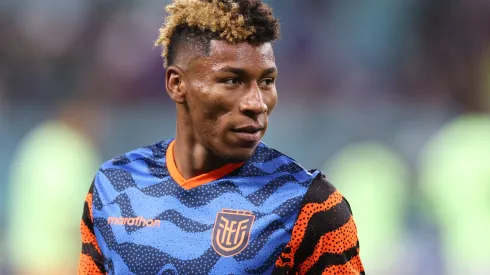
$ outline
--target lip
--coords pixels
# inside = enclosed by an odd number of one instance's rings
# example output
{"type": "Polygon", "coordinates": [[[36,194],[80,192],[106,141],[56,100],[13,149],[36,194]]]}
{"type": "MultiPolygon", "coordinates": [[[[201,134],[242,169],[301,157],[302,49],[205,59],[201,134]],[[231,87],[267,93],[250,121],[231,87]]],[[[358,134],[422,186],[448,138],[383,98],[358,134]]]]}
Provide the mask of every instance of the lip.
{"type": "Polygon", "coordinates": [[[237,132],[254,133],[260,131],[264,128],[263,127],[259,125],[247,125],[245,126],[237,127],[232,130],[233,132],[237,132]]]}
{"type": "Polygon", "coordinates": [[[259,141],[261,137],[261,131],[257,131],[252,133],[244,132],[234,132],[236,131],[232,132],[238,137],[238,139],[244,142],[248,143],[252,142],[255,143],[259,141]]]}
{"type": "Polygon", "coordinates": [[[246,125],[248,126],[238,127],[233,129],[232,131],[235,136],[240,140],[243,142],[250,143],[255,143],[259,141],[260,141],[261,135],[262,132],[264,128],[259,125],[246,125]]]}

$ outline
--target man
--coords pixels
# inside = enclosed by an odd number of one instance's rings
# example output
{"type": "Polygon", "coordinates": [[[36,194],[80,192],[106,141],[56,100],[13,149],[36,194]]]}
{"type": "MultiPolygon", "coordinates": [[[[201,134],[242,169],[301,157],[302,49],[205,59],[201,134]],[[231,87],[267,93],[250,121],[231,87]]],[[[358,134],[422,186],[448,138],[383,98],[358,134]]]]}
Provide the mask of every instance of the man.
{"type": "Polygon", "coordinates": [[[277,101],[275,82],[277,74],[271,42],[279,37],[278,23],[267,5],[258,0],[232,1],[176,0],[166,8],[169,13],[156,44],[162,46],[166,69],[166,89],[177,107],[176,138],[135,150],[103,164],[96,176],[86,200],[82,222],[83,247],[80,259],[79,274],[352,274],[365,274],[360,260],[356,228],[347,202],[319,171],[306,171],[292,159],[260,142],[267,128],[267,120],[277,101]]]}

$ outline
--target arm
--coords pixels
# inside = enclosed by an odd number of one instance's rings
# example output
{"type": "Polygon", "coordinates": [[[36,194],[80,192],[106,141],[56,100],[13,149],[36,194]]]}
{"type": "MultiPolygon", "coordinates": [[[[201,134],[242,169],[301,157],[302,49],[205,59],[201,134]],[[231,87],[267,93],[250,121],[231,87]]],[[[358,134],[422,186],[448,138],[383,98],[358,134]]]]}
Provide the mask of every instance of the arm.
{"type": "Polygon", "coordinates": [[[293,229],[291,239],[276,263],[278,274],[326,274],[360,275],[365,273],[359,255],[359,242],[357,236],[357,230],[349,204],[334,186],[326,180],[324,175],[320,173],[313,181],[308,190],[302,203],[301,209],[293,229]]]}
{"type": "Polygon", "coordinates": [[[94,188],[94,184],[93,182],[88,193],[85,200],[83,213],[81,223],[82,249],[79,260],[78,269],[78,275],[97,275],[106,274],[103,263],[103,257],[97,242],[94,231],[92,209],[92,197],[94,188]]]}

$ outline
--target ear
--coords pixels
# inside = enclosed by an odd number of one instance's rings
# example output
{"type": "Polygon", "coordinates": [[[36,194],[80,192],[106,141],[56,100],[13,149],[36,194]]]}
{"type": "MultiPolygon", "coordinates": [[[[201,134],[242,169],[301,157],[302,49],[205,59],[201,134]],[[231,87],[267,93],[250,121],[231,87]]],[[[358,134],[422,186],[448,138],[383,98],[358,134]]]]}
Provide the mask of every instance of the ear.
{"type": "Polygon", "coordinates": [[[170,97],[175,103],[179,104],[183,104],[185,101],[185,96],[186,92],[184,80],[184,75],[183,71],[179,68],[175,66],[169,66],[166,71],[166,90],[170,97]]]}

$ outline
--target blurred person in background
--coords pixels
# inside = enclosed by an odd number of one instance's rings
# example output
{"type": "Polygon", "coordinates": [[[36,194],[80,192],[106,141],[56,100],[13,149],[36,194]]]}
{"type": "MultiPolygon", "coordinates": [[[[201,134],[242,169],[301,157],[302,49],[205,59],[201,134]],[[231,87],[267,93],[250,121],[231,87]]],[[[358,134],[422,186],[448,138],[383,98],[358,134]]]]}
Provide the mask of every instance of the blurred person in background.
{"type": "Polygon", "coordinates": [[[410,269],[400,262],[413,262],[413,258],[407,257],[408,253],[404,253],[403,248],[406,247],[403,229],[406,221],[407,211],[407,202],[409,198],[409,171],[408,166],[402,158],[388,146],[375,142],[351,143],[331,157],[324,167],[331,180],[338,183],[337,188],[349,199],[357,217],[356,222],[358,229],[359,238],[363,240],[361,254],[365,268],[374,274],[410,274],[410,269]]]}
{"type": "Polygon", "coordinates": [[[427,201],[427,208],[425,213],[440,224],[440,235],[444,260],[445,274],[452,275],[466,274],[471,275],[490,274],[490,239],[487,235],[490,231],[490,120],[489,114],[482,115],[463,115],[448,123],[435,135],[425,147],[421,156],[420,169],[421,192],[427,201]]]}
{"type": "Polygon", "coordinates": [[[227,1],[176,0],[166,8],[169,14],[155,44],[162,47],[166,73],[166,90],[176,105],[177,113],[175,138],[137,149],[104,163],[97,173],[86,198],[81,228],[83,246],[80,257],[79,274],[295,274],[365,274],[359,255],[359,244],[356,227],[349,204],[319,170],[307,171],[292,159],[260,142],[267,128],[268,117],[275,107],[277,100],[276,82],[277,72],[272,44],[279,36],[279,25],[269,6],[259,0],[227,1]]]}
{"type": "Polygon", "coordinates": [[[437,221],[439,226],[445,269],[445,274],[452,275],[464,274],[471,275],[490,274],[490,240],[487,236],[490,229],[490,117],[488,111],[490,107],[490,43],[486,43],[486,50],[474,64],[474,71],[482,71],[473,76],[480,81],[475,82],[474,98],[466,102],[465,107],[468,111],[460,115],[443,125],[424,147],[419,162],[421,193],[427,202],[426,215],[437,221]]]}
{"type": "Polygon", "coordinates": [[[59,274],[76,274],[79,245],[75,241],[80,240],[79,231],[79,220],[80,206],[83,202],[83,197],[86,192],[86,182],[91,180],[94,171],[100,164],[100,158],[97,149],[105,118],[99,107],[101,100],[90,78],[81,83],[81,89],[61,103],[54,116],[29,131],[19,144],[13,158],[10,173],[10,191],[8,196],[7,239],[7,252],[14,274],[26,275],[59,274]]]}

